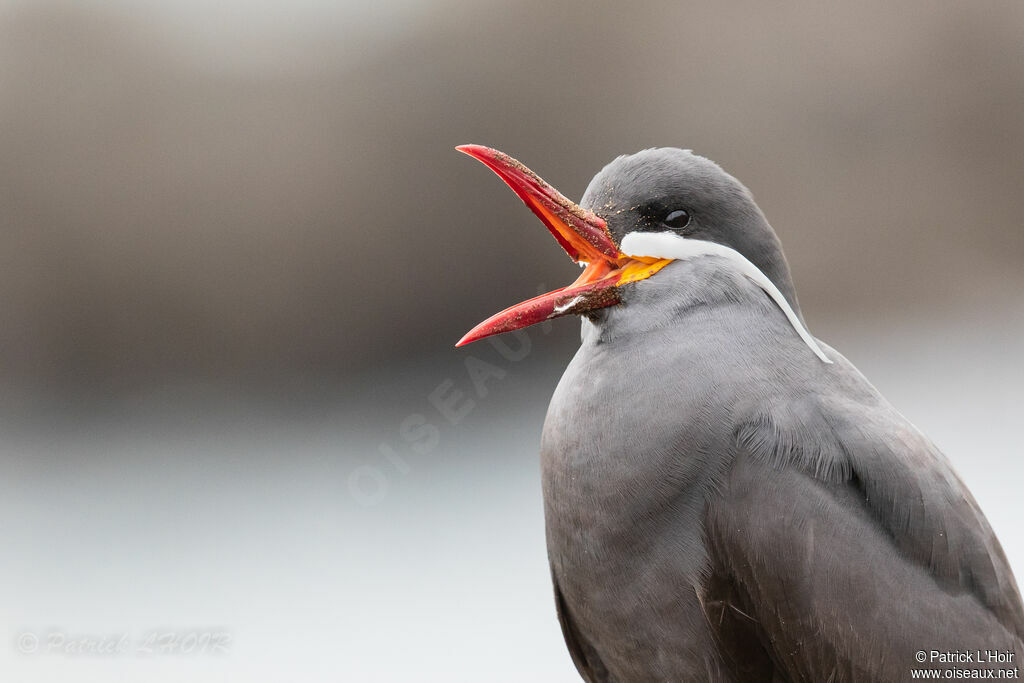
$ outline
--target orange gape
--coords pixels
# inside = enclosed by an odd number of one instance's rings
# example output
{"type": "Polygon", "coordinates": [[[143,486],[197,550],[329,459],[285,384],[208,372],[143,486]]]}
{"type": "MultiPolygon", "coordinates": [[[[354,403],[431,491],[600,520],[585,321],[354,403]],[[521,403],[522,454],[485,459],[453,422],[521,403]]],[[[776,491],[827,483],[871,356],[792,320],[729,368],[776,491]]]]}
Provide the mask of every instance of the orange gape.
{"type": "Polygon", "coordinates": [[[575,204],[521,163],[500,151],[476,145],[463,145],[457,149],[479,160],[500,176],[543,223],[574,262],[587,263],[583,273],[570,285],[513,306],[489,318],[475,327],[458,342],[458,346],[492,335],[521,328],[564,315],[579,314],[620,303],[617,287],[650,277],[673,260],[630,256],[621,252],[602,217],[575,204]]]}

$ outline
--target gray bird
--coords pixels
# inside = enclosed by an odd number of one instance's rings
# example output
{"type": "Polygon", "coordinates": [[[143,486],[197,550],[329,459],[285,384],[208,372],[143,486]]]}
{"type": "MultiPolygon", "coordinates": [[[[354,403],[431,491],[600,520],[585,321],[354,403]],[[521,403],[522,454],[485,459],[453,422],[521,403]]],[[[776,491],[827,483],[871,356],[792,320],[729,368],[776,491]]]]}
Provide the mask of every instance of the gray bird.
{"type": "Polygon", "coordinates": [[[559,620],[575,665],[586,681],[905,681],[918,668],[949,678],[1020,677],[1024,618],[1019,591],[1002,549],[974,499],[942,453],[892,406],[841,354],[808,334],[780,242],[746,187],[710,160],[680,149],[653,149],[617,158],[592,180],[579,207],[512,158],[484,146],[459,147],[496,171],[543,221],[573,259],[587,267],[576,283],[503,311],[472,330],[459,344],[563,315],[583,315],[582,344],[554,392],[544,426],[541,455],[548,552],[559,620]]]}

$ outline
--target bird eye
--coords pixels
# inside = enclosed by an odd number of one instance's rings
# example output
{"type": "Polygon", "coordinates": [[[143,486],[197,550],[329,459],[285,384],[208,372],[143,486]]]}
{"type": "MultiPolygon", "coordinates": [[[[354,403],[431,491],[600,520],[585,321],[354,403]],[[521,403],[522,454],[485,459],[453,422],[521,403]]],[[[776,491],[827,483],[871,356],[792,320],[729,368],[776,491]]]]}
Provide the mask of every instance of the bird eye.
{"type": "Polygon", "coordinates": [[[689,224],[690,217],[687,211],[683,210],[676,210],[669,213],[662,221],[665,226],[674,229],[680,229],[689,224]]]}

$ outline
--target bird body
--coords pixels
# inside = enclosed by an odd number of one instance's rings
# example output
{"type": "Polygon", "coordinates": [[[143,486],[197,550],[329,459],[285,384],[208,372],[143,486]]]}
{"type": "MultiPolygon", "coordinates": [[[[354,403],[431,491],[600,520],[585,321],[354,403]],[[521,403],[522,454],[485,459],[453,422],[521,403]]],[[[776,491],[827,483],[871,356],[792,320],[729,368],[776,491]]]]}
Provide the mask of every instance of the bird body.
{"type": "Polygon", "coordinates": [[[542,437],[542,467],[549,554],[563,629],[578,667],[590,681],[906,680],[918,650],[1003,650],[1019,654],[1024,621],[1012,575],[983,515],[944,457],[835,350],[824,346],[833,364],[822,364],[794,332],[785,316],[756,285],[733,271],[719,258],[675,263],[639,284],[629,306],[604,309],[596,323],[586,322],[583,342],[554,393],[542,437]],[[651,410],[629,410],[641,395],[651,410]]]}
{"type": "Polygon", "coordinates": [[[682,150],[662,149],[619,158],[594,177],[578,213],[603,251],[582,247],[593,276],[493,317],[470,334],[484,335],[568,313],[584,315],[581,345],[554,392],[544,425],[541,452],[547,543],[558,614],[573,661],[586,681],[903,681],[944,653],[1001,653],[1001,657],[962,664],[981,678],[991,670],[1019,668],[1024,652],[1024,608],[1006,557],[979,507],[940,451],[904,417],[838,352],[808,335],[781,245],[747,189],[712,162],[682,150]],[[671,259],[637,281],[606,276],[656,258],[671,259]]]}

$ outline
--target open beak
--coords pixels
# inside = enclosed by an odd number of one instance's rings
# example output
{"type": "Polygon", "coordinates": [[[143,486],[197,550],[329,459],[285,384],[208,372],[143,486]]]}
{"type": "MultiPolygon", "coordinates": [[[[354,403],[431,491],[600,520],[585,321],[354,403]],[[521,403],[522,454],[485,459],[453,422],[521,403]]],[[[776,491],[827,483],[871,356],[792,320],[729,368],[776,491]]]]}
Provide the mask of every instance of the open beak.
{"type": "Polygon", "coordinates": [[[628,256],[620,251],[602,218],[572,202],[517,160],[499,151],[479,145],[462,145],[456,149],[479,160],[501,177],[546,226],[573,261],[587,265],[580,277],[570,285],[528,300],[497,313],[470,330],[455,346],[460,346],[492,335],[510,331],[566,315],[584,313],[620,303],[619,286],[649,277],[669,263],[671,259],[628,256]]]}

